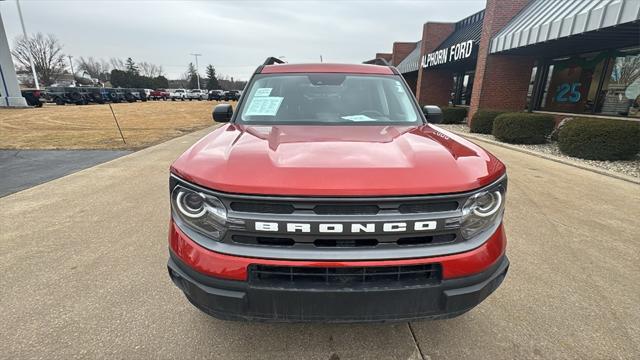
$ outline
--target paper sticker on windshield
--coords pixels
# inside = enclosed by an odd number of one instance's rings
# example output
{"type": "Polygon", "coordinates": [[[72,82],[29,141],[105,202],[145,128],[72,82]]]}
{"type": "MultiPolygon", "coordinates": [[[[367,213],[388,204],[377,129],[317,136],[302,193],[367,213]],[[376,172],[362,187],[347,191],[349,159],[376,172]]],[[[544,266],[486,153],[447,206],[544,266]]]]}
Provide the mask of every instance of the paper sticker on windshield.
{"type": "Polygon", "coordinates": [[[404,93],[404,90],[401,83],[398,81],[394,82],[396,83],[396,91],[399,93],[404,93]]]}
{"type": "Polygon", "coordinates": [[[269,96],[272,90],[272,88],[258,88],[255,92],[254,96],[258,97],[263,96],[269,96]]]}
{"type": "Polygon", "coordinates": [[[254,97],[248,107],[244,115],[251,116],[275,116],[283,100],[283,97],[274,97],[262,96],[260,97],[254,97]]]}
{"type": "Polygon", "coordinates": [[[343,119],[353,121],[375,121],[375,119],[369,117],[364,115],[352,115],[348,116],[342,116],[343,119]]]}

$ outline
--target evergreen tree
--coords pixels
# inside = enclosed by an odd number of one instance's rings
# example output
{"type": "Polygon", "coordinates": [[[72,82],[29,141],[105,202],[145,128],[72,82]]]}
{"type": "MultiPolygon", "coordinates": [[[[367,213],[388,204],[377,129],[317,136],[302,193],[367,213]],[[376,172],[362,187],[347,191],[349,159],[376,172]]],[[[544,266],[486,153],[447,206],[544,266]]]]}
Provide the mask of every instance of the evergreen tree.
{"type": "Polygon", "coordinates": [[[188,88],[191,89],[197,89],[198,87],[198,74],[196,69],[193,63],[189,63],[188,70],[187,69],[188,84],[188,88]]]}
{"type": "Polygon", "coordinates": [[[138,75],[139,74],[139,70],[137,66],[130,56],[128,57],[125,63],[126,69],[127,72],[134,75],[138,75]]]}
{"type": "Polygon", "coordinates": [[[219,89],[220,87],[218,80],[216,76],[216,72],[214,66],[210,64],[209,64],[206,69],[207,79],[206,87],[208,90],[212,90],[219,89]]]}

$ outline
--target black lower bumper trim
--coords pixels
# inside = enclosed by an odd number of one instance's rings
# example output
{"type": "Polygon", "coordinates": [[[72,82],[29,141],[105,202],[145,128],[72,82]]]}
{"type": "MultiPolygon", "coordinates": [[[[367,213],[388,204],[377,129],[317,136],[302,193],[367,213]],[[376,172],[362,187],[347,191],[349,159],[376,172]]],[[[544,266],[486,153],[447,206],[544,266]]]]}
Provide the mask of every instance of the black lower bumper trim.
{"type": "Polygon", "coordinates": [[[438,284],[431,284],[391,287],[379,287],[351,289],[321,288],[314,289],[276,288],[257,287],[245,282],[217,279],[198,273],[182,262],[172,253],[168,263],[169,274],[176,285],[183,291],[190,302],[204,312],[219,319],[230,320],[290,322],[369,322],[402,321],[421,319],[437,319],[455,317],[475,307],[494,291],[504,281],[509,265],[508,258],[504,256],[488,269],[475,275],[443,281],[438,284]]]}

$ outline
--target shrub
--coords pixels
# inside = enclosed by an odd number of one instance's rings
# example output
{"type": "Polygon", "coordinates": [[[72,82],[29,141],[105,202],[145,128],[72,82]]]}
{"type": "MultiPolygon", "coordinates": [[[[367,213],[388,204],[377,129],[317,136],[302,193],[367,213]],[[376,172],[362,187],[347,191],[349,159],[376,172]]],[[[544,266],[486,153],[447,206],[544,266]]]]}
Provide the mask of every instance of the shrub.
{"type": "Polygon", "coordinates": [[[443,119],[442,123],[446,124],[450,124],[461,123],[466,117],[468,112],[467,108],[463,107],[446,107],[442,109],[443,113],[443,119]]]}
{"type": "Polygon", "coordinates": [[[573,120],[573,118],[571,117],[566,117],[561,120],[551,134],[549,138],[551,141],[556,142],[558,141],[558,136],[560,131],[568,122],[573,120]]]}
{"type": "Polygon", "coordinates": [[[504,111],[492,110],[478,110],[474,115],[471,122],[470,127],[470,132],[475,133],[488,134],[492,133],[494,119],[498,116],[504,113],[504,111]]]}
{"type": "Polygon", "coordinates": [[[633,159],[640,151],[640,123],[634,121],[590,118],[579,118],[568,122],[560,131],[558,137],[558,144],[561,151],[567,155],[586,159],[601,160],[614,160],[633,159]]]}
{"type": "Polygon", "coordinates": [[[507,113],[500,115],[494,120],[492,133],[496,139],[507,143],[524,144],[538,144],[545,143],[555,126],[555,121],[553,116],[544,114],[536,114],[517,112],[519,113],[507,113]]]}

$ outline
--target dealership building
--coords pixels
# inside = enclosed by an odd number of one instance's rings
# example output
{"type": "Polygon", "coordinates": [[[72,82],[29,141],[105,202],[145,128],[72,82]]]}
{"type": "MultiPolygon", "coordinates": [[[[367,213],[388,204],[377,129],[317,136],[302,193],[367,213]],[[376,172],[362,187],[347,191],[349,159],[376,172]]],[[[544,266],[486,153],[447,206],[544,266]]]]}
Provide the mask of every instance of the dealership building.
{"type": "Polygon", "coordinates": [[[569,116],[579,116],[640,119],[640,0],[487,0],[486,9],[453,23],[428,22],[423,25],[421,40],[414,42],[395,42],[390,53],[378,53],[370,63],[384,59],[396,67],[409,84],[421,105],[458,106],[469,106],[469,119],[479,109],[486,109],[541,112],[554,114],[558,119],[569,116]]]}

